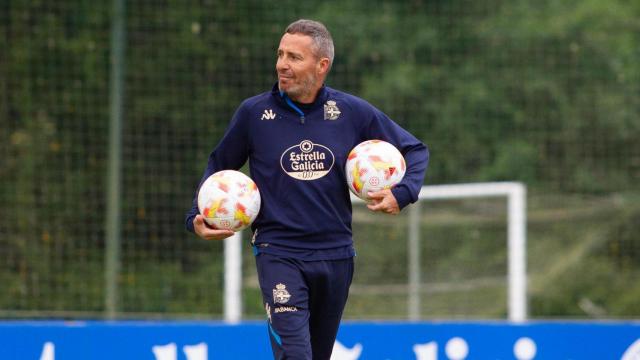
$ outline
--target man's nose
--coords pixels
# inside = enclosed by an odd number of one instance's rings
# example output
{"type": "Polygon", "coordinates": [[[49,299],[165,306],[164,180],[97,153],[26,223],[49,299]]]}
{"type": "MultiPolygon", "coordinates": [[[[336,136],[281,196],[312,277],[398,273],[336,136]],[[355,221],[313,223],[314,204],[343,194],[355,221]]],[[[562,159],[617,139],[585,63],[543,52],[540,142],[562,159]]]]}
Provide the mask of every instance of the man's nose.
{"type": "Polygon", "coordinates": [[[276,69],[279,71],[287,70],[289,67],[289,63],[284,58],[280,58],[279,60],[278,58],[276,65],[276,69]]]}

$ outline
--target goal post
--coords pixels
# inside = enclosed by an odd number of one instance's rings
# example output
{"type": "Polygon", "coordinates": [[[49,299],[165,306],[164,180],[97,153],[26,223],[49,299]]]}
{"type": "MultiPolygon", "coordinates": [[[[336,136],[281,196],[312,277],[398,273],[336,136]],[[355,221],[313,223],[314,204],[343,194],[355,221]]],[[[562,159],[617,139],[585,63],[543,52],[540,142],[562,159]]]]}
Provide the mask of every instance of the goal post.
{"type": "MultiPolygon", "coordinates": [[[[425,200],[446,200],[485,197],[507,197],[507,227],[508,267],[507,271],[508,283],[508,319],[513,322],[524,322],[527,318],[526,237],[526,188],[522,183],[514,182],[490,182],[480,183],[422,186],[418,201],[408,208],[409,213],[408,232],[408,285],[409,291],[407,303],[408,319],[414,321],[420,319],[420,253],[419,249],[421,238],[419,222],[421,209],[421,203],[425,200]]],[[[233,324],[242,320],[242,267],[241,232],[237,232],[234,236],[225,239],[224,321],[233,324]]],[[[356,203],[364,201],[352,195],[352,202],[356,203]]]]}
{"type": "MultiPolygon", "coordinates": [[[[523,183],[513,182],[490,182],[482,183],[423,186],[419,196],[419,200],[450,199],[458,199],[480,197],[507,197],[507,216],[508,278],[508,317],[511,322],[522,322],[526,320],[528,315],[527,304],[526,247],[526,188],[523,183]]],[[[413,294],[418,292],[410,291],[410,299],[413,294]]],[[[419,285],[409,283],[410,287],[419,285]]],[[[412,211],[420,211],[418,207],[412,211]]],[[[410,269],[418,267],[410,265],[410,269]]],[[[408,260],[412,261],[413,255],[408,260]]]]}

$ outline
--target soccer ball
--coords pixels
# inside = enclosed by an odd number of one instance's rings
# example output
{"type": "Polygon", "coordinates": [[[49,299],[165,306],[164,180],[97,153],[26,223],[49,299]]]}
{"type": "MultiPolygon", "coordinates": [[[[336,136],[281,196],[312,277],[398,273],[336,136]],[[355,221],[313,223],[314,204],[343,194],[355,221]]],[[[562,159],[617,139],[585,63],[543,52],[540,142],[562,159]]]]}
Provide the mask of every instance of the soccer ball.
{"type": "Polygon", "coordinates": [[[373,192],[385,189],[389,189],[401,181],[406,171],[406,164],[402,155],[395,146],[387,142],[380,140],[369,140],[361,143],[352,149],[348,156],[345,168],[349,189],[357,196],[365,200],[369,200],[368,192],[373,192]]]}
{"type": "Polygon", "coordinates": [[[200,188],[198,195],[198,207],[206,222],[216,229],[226,229],[234,231],[238,231],[243,229],[250,225],[256,218],[260,209],[261,199],[258,188],[252,179],[240,172],[232,170],[225,170],[214,173],[205,180],[200,188]]]}

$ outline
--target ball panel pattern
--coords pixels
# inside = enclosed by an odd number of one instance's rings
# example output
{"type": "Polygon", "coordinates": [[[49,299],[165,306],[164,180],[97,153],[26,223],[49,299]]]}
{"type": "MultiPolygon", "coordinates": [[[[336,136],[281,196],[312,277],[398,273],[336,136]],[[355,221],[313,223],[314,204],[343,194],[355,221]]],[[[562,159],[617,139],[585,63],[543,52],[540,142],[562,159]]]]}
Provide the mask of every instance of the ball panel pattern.
{"type": "Polygon", "coordinates": [[[199,191],[198,198],[198,205],[200,212],[204,217],[208,224],[217,229],[226,229],[237,231],[244,229],[252,223],[257,216],[260,209],[261,200],[258,188],[251,178],[240,172],[233,170],[224,170],[215,173],[208,177],[202,185],[199,191]]]}
{"type": "Polygon", "coordinates": [[[390,143],[380,140],[369,140],[361,143],[354,147],[348,156],[345,168],[349,188],[355,195],[365,200],[369,199],[367,193],[391,188],[401,181],[406,171],[406,163],[401,153],[390,143]]]}

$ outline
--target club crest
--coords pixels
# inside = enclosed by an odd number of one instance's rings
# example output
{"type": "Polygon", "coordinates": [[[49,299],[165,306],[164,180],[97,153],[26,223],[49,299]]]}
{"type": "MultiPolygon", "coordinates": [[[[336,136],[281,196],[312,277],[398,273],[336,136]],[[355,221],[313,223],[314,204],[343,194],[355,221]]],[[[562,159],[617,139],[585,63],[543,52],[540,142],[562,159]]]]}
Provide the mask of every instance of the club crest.
{"type": "Polygon", "coordinates": [[[288,302],[291,296],[287,290],[286,291],[286,286],[281,283],[276,285],[276,287],[273,291],[274,303],[277,303],[284,304],[288,302]]]}
{"type": "Polygon", "coordinates": [[[324,119],[327,120],[337,120],[341,113],[341,112],[336,104],[336,102],[332,100],[328,100],[324,106],[324,119]]]}

